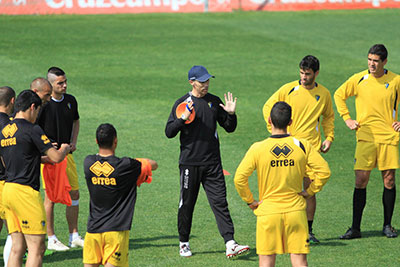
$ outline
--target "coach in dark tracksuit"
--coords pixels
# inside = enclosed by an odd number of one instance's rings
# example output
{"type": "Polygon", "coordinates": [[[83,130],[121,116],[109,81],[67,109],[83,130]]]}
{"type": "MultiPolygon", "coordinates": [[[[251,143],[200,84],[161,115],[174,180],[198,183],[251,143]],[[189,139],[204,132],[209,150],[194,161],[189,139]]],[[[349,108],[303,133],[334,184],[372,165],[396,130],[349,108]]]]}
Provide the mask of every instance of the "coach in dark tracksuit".
{"type": "Polygon", "coordinates": [[[189,238],[192,222],[192,217],[201,182],[211,207],[214,213],[220,233],[226,243],[228,259],[249,250],[248,246],[240,246],[234,240],[234,229],[226,198],[226,188],[221,161],[218,135],[217,130],[217,122],[228,132],[233,132],[237,125],[237,119],[235,114],[236,104],[236,97],[234,101],[230,91],[225,97],[225,106],[219,97],[208,93],[209,79],[214,77],[202,66],[193,66],[189,72],[189,82],[192,86],[192,90],[176,101],[168,119],[165,131],[167,138],[174,138],[180,131],[180,156],[179,160],[180,176],[180,198],[178,214],[178,227],[180,242],[180,255],[187,257],[192,255],[189,245],[189,238]],[[183,114],[177,113],[177,108],[182,102],[186,102],[183,114]],[[189,115],[193,114],[194,118],[189,115]]]}

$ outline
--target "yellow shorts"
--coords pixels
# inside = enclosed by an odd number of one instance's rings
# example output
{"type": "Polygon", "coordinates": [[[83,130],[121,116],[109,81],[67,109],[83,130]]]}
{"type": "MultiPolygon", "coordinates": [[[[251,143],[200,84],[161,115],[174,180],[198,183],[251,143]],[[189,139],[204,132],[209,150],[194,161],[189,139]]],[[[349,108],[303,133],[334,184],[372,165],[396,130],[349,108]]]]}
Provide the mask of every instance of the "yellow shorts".
{"type": "MultiPolygon", "coordinates": [[[[79,190],[79,186],[77,170],[75,162],[72,154],[68,154],[67,157],[67,166],[66,171],[71,188],[71,191],[74,191],[79,190]]],[[[43,164],[41,164],[41,173],[43,189],[45,190],[45,182],[43,178],[43,164]]]]}
{"type": "Polygon", "coordinates": [[[278,213],[261,216],[257,216],[256,246],[257,254],[262,255],[268,255],[289,253],[302,254],[309,254],[308,226],[307,223],[307,218],[305,210],[296,211],[285,213],[278,213]]]}
{"type": "Polygon", "coordinates": [[[88,264],[100,264],[105,265],[107,262],[115,266],[129,266],[128,258],[129,248],[129,230],[125,231],[118,231],[99,233],[86,233],[83,251],[83,263],[88,264]]]}
{"type": "Polygon", "coordinates": [[[399,162],[399,150],[398,146],[394,145],[373,143],[372,142],[358,141],[357,144],[355,154],[355,161],[354,170],[364,170],[368,171],[373,169],[377,166],[380,171],[385,170],[393,169],[397,169],[400,167],[399,162]]]}
{"type": "Polygon", "coordinates": [[[5,183],[3,193],[3,203],[5,210],[8,229],[9,233],[20,232],[24,234],[46,234],[46,217],[42,198],[39,191],[35,190],[29,186],[15,183],[5,183]]]}
{"type": "Polygon", "coordinates": [[[6,181],[2,180],[0,182],[0,219],[5,220],[5,212],[2,202],[2,194],[5,182],[6,181]]]}

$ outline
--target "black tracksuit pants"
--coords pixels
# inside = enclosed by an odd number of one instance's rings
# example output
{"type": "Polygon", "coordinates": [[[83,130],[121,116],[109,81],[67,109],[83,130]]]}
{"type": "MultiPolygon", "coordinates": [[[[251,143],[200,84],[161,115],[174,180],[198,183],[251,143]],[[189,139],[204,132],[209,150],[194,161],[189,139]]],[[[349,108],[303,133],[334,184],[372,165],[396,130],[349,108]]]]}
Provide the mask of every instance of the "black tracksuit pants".
{"type": "Polygon", "coordinates": [[[228,208],[228,204],[226,198],[226,185],[222,167],[220,163],[219,164],[198,166],[184,165],[180,165],[180,198],[178,214],[178,227],[179,237],[181,242],[188,242],[192,224],[192,219],[194,208],[198,195],[201,183],[205,191],[212,210],[215,216],[219,231],[225,242],[234,239],[234,227],[228,208]]]}

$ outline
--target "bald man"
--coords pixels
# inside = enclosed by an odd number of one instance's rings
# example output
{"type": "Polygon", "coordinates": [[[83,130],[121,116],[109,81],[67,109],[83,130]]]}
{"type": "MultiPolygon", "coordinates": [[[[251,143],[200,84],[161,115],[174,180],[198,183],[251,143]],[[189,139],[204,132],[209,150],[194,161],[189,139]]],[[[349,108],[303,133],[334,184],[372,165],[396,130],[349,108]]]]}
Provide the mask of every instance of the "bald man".
{"type": "Polygon", "coordinates": [[[50,101],[51,96],[52,92],[52,86],[50,82],[46,79],[41,77],[38,77],[33,80],[30,85],[30,89],[35,92],[39,96],[42,101],[42,104],[44,104],[50,101]]]}

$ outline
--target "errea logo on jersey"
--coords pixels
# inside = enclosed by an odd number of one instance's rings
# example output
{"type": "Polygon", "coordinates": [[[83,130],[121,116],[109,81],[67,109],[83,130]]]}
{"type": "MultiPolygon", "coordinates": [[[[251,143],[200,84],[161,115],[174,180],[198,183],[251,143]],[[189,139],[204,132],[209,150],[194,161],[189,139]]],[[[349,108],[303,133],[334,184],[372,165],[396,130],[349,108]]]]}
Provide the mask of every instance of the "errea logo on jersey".
{"type": "Polygon", "coordinates": [[[16,139],[17,138],[13,137],[18,129],[15,123],[11,124],[9,124],[4,127],[2,131],[2,135],[6,138],[1,140],[1,146],[4,147],[15,145],[16,145],[16,139]]]}
{"type": "Polygon", "coordinates": [[[286,158],[291,154],[293,150],[289,145],[285,144],[281,146],[278,144],[277,144],[271,149],[271,153],[277,158],[278,158],[282,155],[286,158]]]}
{"type": "Polygon", "coordinates": [[[93,164],[92,164],[90,168],[89,168],[91,172],[95,174],[98,177],[92,177],[92,183],[95,185],[116,185],[116,179],[114,178],[109,178],[108,176],[112,174],[114,172],[114,168],[107,162],[101,163],[97,161],[93,164]],[[100,177],[101,175],[106,176],[104,177],[100,177]]]}
{"type": "Polygon", "coordinates": [[[15,123],[11,124],[9,124],[4,127],[2,131],[3,136],[6,138],[14,136],[14,135],[18,129],[15,123]]]}
{"type": "Polygon", "coordinates": [[[41,141],[42,140],[44,144],[46,144],[50,143],[50,141],[46,135],[42,135],[41,137],[41,141]]]}
{"type": "Polygon", "coordinates": [[[98,161],[96,161],[89,169],[96,175],[98,176],[103,175],[107,177],[114,171],[114,168],[107,162],[101,163],[98,161]]]}
{"type": "Polygon", "coordinates": [[[285,159],[278,160],[280,159],[275,160],[271,160],[270,164],[272,168],[273,167],[277,167],[294,166],[294,160],[292,159],[286,159],[292,152],[293,150],[289,145],[285,144],[281,146],[278,144],[277,144],[271,149],[271,153],[277,158],[280,158],[282,155],[285,159]]]}

